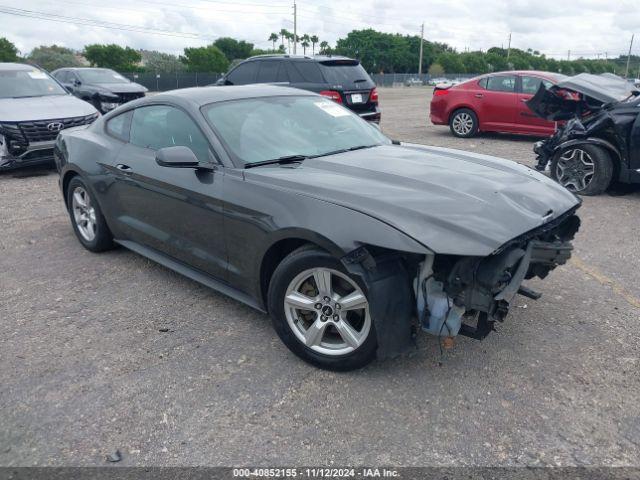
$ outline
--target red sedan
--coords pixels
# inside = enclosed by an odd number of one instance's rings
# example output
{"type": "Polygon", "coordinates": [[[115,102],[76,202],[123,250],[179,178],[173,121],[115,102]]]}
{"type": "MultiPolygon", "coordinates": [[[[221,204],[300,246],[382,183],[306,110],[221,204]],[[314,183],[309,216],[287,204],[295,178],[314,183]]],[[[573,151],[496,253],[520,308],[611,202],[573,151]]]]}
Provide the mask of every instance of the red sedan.
{"type": "Polygon", "coordinates": [[[555,127],[554,123],[537,117],[528,109],[525,102],[535,94],[542,82],[548,87],[566,77],[560,74],[538,71],[509,71],[480,76],[454,86],[435,86],[431,103],[430,118],[432,123],[438,125],[449,125],[452,133],[458,137],[471,137],[480,132],[501,132],[545,136],[553,134],[555,127]]]}

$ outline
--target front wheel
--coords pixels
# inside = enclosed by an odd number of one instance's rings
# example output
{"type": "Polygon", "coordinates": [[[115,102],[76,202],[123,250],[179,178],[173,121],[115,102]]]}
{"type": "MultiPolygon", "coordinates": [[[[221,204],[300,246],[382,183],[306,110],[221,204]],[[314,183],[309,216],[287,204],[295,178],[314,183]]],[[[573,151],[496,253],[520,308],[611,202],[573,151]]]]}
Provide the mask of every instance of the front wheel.
{"type": "Polygon", "coordinates": [[[290,350],[304,360],[323,369],[345,371],[361,368],[371,362],[376,356],[377,343],[375,330],[370,311],[366,286],[348,274],[338,260],[325,251],[311,247],[302,247],[285,258],[276,269],[270,282],[268,298],[269,309],[275,329],[281,339],[290,350]]]}
{"type": "Polygon", "coordinates": [[[594,145],[585,144],[569,147],[556,153],[551,163],[550,169],[552,178],[569,190],[580,195],[597,195],[603,193],[610,185],[613,175],[613,164],[610,154],[602,148],[594,145]]]}

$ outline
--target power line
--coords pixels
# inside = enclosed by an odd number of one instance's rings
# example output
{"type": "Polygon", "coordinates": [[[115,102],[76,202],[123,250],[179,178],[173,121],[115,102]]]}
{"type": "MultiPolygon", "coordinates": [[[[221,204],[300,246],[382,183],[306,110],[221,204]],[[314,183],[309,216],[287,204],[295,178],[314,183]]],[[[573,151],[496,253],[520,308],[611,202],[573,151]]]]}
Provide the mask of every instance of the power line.
{"type": "Polygon", "coordinates": [[[76,17],[71,17],[10,7],[4,5],[0,5],[0,12],[9,15],[17,16],[77,25],[90,26],[94,26],[100,28],[129,31],[137,33],[142,33],[183,38],[198,39],[214,39],[219,37],[211,36],[205,36],[195,32],[181,32],[157,29],[127,24],[123,24],[112,22],[108,22],[76,17]]]}

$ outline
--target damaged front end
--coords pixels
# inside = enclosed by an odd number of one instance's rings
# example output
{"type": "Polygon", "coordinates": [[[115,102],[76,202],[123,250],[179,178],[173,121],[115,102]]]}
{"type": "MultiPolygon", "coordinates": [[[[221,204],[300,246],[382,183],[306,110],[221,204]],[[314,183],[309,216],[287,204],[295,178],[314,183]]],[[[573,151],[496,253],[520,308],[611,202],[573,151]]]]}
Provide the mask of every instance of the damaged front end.
{"type": "Polygon", "coordinates": [[[493,329],[495,322],[503,322],[517,293],[532,299],[538,299],[541,295],[523,286],[523,281],[534,277],[545,278],[552,269],[567,262],[571,255],[572,247],[571,242],[579,228],[580,222],[574,209],[562,216],[509,242],[488,257],[464,257],[428,254],[418,265],[418,271],[414,284],[418,320],[423,330],[433,335],[451,337],[459,334],[478,339],[486,337],[493,329]]]}
{"type": "MultiPolygon", "coordinates": [[[[529,109],[539,117],[551,121],[557,122],[558,127],[554,135],[547,139],[534,143],[534,150],[537,159],[536,170],[544,171],[553,158],[566,148],[581,144],[591,144],[602,148],[609,152],[615,160],[626,163],[629,153],[629,139],[632,127],[638,116],[638,106],[632,102],[640,93],[637,88],[625,80],[610,74],[597,75],[581,74],[547,88],[542,84],[534,97],[526,102],[529,109]]],[[[624,168],[619,172],[624,175],[624,168]]]]}

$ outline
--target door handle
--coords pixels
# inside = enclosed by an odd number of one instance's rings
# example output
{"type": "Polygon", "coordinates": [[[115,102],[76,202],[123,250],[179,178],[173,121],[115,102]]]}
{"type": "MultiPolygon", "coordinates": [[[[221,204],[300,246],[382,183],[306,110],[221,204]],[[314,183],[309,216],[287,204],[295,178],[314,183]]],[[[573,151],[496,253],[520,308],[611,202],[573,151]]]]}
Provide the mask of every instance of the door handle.
{"type": "Polygon", "coordinates": [[[523,99],[525,98],[521,99],[521,102],[525,103],[530,99],[523,99]]]}
{"type": "Polygon", "coordinates": [[[116,167],[119,170],[124,173],[131,173],[134,171],[128,165],[122,164],[117,164],[116,167]]]}
{"type": "Polygon", "coordinates": [[[475,96],[477,98],[482,98],[483,96],[483,94],[481,93],[476,93],[475,96]]]}

